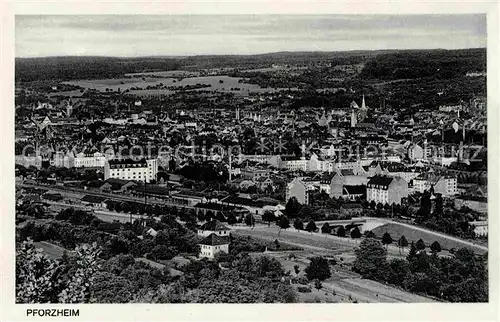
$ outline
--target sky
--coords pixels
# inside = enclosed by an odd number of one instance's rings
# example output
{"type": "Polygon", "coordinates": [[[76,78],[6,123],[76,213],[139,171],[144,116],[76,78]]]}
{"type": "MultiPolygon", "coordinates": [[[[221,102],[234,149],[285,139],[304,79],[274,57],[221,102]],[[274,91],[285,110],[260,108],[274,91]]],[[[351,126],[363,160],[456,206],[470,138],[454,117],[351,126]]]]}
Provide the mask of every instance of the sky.
{"type": "Polygon", "coordinates": [[[16,57],[73,56],[110,56],[129,57],[162,55],[171,56],[214,54],[254,54],[284,51],[331,51],[397,49],[452,49],[486,47],[486,15],[476,14],[472,15],[81,15],[77,16],[59,15],[17,15],[15,23],[15,41],[16,57]]]}

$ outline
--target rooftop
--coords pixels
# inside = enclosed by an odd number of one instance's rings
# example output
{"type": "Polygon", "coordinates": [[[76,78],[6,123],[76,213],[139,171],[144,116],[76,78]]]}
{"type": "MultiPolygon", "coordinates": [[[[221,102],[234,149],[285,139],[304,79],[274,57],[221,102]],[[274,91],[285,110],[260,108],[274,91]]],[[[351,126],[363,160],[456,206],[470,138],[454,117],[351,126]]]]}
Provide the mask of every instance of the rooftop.
{"type": "Polygon", "coordinates": [[[393,177],[384,176],[380,176],[379,175],[372,177],[368,182],[368,186],[375,185],[384,187],[388,187],[394,179],[393,177]]]}
{"type": "Polygon", "coordinates": [[[204,224],[199,228],[200,230],[213,231],[225,231],[230,229],[217,220],[213,220],[204,224]]]}
{"type": "Polygon", "coordinates": [[[229,241],[227,237],[225,237],[217,236],[217,235],[213,233],[211,234],[200,242],[199,244],[203,245],[216,246],[221,245],[225,245],[229,244],[229,241]]]}

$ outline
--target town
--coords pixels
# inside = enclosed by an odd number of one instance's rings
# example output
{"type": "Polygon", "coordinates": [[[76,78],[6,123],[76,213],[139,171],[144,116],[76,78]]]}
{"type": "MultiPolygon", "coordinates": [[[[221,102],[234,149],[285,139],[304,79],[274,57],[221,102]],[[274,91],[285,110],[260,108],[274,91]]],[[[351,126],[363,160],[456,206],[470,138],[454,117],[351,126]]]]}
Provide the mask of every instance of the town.
{"type": "MultiPolygon", "coordinates": [[[[39,295],[28,292],[29,275],[19,277],[18,302],[105,303],[273,303],[298,302],[321,303],[410,302],[488,302],[487,257],[488,235],[486,49],[458,50],[337,52],[327,53],[279,53],[260,56],[157,58],[135,62],[116,59],[71,57],[56,63],[50,58],[16,58],[15,134],[16,214],[16,241],[20,244],[17,256],[33,267],[38,261],[29,257],[39,247],[47,260],[63,267],[61,293],[48,287],[39,295]],[[92,284],[73,297],[70,289],[79,287],[68,271],[78,272],[92,284]],[[101,261],[100,269],[91,263],[101,261]]],[[[48,269],[49,280],[57,273],[48,269]]]]}

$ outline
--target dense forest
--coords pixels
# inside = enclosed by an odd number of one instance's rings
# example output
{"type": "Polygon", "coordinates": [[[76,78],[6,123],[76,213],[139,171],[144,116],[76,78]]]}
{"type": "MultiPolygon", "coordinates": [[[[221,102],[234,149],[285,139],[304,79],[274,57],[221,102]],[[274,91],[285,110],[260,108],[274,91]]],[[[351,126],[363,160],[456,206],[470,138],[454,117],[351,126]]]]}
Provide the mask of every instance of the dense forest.
{"type": "Polygon", "coordinates": [[[32,58],[16,58],[16,81],[23,82],[38,80],[63,80],[109,78],[120,77],[127,73],[134,73],[163,70],[174,70],[198,68],[259,68],[270,67],[274,64],[307,66],[313,64],[349,65],[362,63],[366,64],[360,76],[364,78],[372,78],[388,80],[397,79],[410,79],[433,76],[444,79],[449,79],[458,75],[462,76],[468,71],[486,71],[486,48],[477,49],[449,50],[437,50],[425,51],[421,50],[391,51],[359,51],[337,52],[284,52],[254,55],[216,55],[177,57],[148,57],[130,58],[108,57],[54,57],[32,58]]]}
{"type": "Polygon", "coordinates": [[[384,80],[409,79],[428,77],[434,77],[438,79],[450,79],[463,76],[468,72],[481,72],[486,71],[486,48],[477,48],[479,49],[416,51],[407,51],[377,55],[376,57],[367,62],[360,75],[363,78],[372,78],[384,80]]]}
{"type": "Polygon", "coordinates": [[[178,59],[152,58],[127,58],[105,57],[92,57],[55,57],[33,58],[16,58],[15,69],[15,76],[16,82],[27,82],[45,80],[59,80],[63,81],[79,79],[113,78],[120,77],[127,73],[143,72],[157,70],[176,70],[181,66],[178,59]]]}

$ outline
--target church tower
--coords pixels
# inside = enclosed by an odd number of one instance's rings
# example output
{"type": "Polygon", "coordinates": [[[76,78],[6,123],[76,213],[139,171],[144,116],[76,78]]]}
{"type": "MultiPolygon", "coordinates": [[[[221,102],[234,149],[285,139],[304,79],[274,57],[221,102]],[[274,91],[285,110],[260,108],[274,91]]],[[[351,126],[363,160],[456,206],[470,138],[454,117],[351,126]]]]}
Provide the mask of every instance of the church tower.
{"type": "Polygon", "coordinates": [[[357,123],[357,114],[355,110],[353,108],[351,111],[351,127],[355,127],[357,123]]]}
{"type": "Polygon", "coordinates": [[[66,108],[66,116],[67,118],[71,117],[71,116],[73,109],[73,108],[69,102],[68,101],[66,108]]]}

